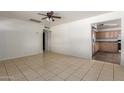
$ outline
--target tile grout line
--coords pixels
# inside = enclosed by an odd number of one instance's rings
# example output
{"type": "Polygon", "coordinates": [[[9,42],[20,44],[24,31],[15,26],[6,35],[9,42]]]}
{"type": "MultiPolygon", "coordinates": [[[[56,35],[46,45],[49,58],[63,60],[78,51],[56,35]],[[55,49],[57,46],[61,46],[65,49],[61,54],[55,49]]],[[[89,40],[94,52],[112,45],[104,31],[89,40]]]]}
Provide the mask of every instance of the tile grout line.
{"type": "Polygon", "coordinates": [[[105,64],[105,62],[104,62],[101,69],[100,68],[100,72],[97,78],[97,82],[101,74],[105,64]]]}
{"type": "MultiPolygon", "coordinates": [[[[50,73],[54,74],[55,76],[52,77],[58,76],[57,77],[58,77],[63,80],[65,80],[63,78],[59,77],[58,74],[56,74],[44,68],[44,69],[50,73]]],[[[60,74],[63,72],[65,71],[63,71],[59,73],[60,74]]]]}
{"type": "Polygon", "coordinates": [[[80,80],[80,81],[83,80],[87,73],[92,69],[95,64],[94,62],[91,67],[90,65],[90,67],[83,76],[80,80]]]}
{"type": "MultiPolygon", "coordinates": [[[[45,68],[44,69],[53,74],[56,76],[58,75],[56,74],[55,73],[50,71],[45,68]]],[[[61,73],[64,71],[60,72],[61,73]]],[[[42,67],[42,66],[41,65],[41,67],[42,67]]],[[[56,66],[56,68],[57,68],[57,67],[56,66]]]]}
{"type": "MultiPolygon", "coordinates": [[[[50,71],[45,68],[42,69],[44,69],[50,73],[54,74],[56,76],[58,75],[50,71]]],[[[39,64],[39,67],[41,67],[43,66],[39,64]]],[[[34,70],[32,67],[31,68],[34,70]]],[[[25,64],[27,64],[26,62],[25,64]]],[[[28,64],[28,66],[29,66],[29,65],[28,64]]],[[[61,73],[61,72],[60,71],[60,73],[61,73]]]]}
{"type": "Polygon", "coordinates": [[[8,77],[9,82],[10,80],[11,82],[7,69],[5,63],[3,63],[8,77]]]}
{"type": "Polygon", "coordinates": [[[14,64],[17,68],[27,81],[29,81],[22,71],[20,69],[16,64],[15,62],[14,64]]]}
{"type": "MultiPolygon", "coordinates": [[[[68,66],[68,68],[66,70],[67,70],[72,66],[68,66]]],[[[65,71],[60,72],[60,74],[66,71],[64,70],[65,71]]]]}
{"type": "Polygon", "coordinates": [[[78,68],[73,72],[66,78],[64,80],[68,79],[71,75],[79,69],[80,69],[80,67],[82,67],[83,64],[83,66],[87,64],[85,63],[83,63],[81,66],[79,66],[79,68],[78,68]]]}
{"type": "MultiPolygon", "coordinates": [[[[26,63],[23,63],[26,65],[31,69],[38,74],[40,75],[38,76],[40,76],[45,80],[47,79],[43,78],[42,74],[41,76],[40,73],[36,71],[30,66],[26,63]]],[[[57,76],[55,73],[51,72],[48,70],[44,68],[42,69],[44,69],[50,73],[54,74],[54,76],[57,76]]],[[[39,63],[39,67],[43,67],[40,65],[39,63]]],[[[62,78],[61,77],[61,79],[62,79],[62,78]]]]}
{"type": "MultiPolygon", "coordinates": [[[[52,77],[57,77],[63,80],[64,82],[65,80],[60,77],[59,77],[55,75],[55,76],[52,77]]],[[[47,80],[48,82],[51,78],[47,80]]]]}
{"type": "Polygon", "coordinates": [[[83,65],[83,63],[80,67],[79,65],[79,68],[75,69],[75,71],[72,72],[68,77],[63,80],[65,80],[69,77],[75,72],[76,72],[76,70],[77,70],[83,65]]]}
{"type": "MultiPolygon", "coordinates": [[[[56,74],[44,68],[44,69],[50,73],[51,73],[63,80],[65,80],[57,75],[60,74],[64,72],[65,71],[59,72],[61,73],[56,74]]],[[[41,67],[42,67],[42,66],[41,65],[41,67]]],[[[66,68],[66,70],[67,70],[67,69],[66,68]]]]}
{"type": "MultiPolygon", "coordinates": [[[[60,74],[66,71],[68,69],[70,68],[69,67],[72,67],[70,66],[68,66],[68,68],[67,67],[66,70],[63,70],[57,74],[53,73],[55,72],[51,72],[48,70],[46,70],[53,74],[61,79],[65,80],[57,75],[60,74]]],[[[65,61],[64,59],[63,63],[65,61]]],[[[60,68],[56,67],[57,68],[59,69],[60,68]]]]}
{"type": "Polygon", "coordinates": [[[39,72],[36,71],[30,66],[25,63],[24,64],[26,65],[33,71],[35,72],[45,80],[47,79],[43,78],[43,76],[41,76],[39,72]]]}

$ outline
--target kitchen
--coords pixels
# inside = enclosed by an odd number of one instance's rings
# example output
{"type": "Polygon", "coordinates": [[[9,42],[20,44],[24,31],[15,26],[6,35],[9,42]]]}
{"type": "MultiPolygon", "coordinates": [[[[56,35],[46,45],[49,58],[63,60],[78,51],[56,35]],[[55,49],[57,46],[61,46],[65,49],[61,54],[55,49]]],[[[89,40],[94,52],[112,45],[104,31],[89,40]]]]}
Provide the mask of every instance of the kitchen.
{"type": "Polygon", "coordinates": [[[112,63],[119,64],[120,64],[121,50],[121,27],[120,23],[121,25],[121,20],[119,19],[117,20],[115,20],[104,22],[92,24],[91,28],[92,26],[92,55],[94,56],[92,56],[94,60],[98,60],[112,63]]]}

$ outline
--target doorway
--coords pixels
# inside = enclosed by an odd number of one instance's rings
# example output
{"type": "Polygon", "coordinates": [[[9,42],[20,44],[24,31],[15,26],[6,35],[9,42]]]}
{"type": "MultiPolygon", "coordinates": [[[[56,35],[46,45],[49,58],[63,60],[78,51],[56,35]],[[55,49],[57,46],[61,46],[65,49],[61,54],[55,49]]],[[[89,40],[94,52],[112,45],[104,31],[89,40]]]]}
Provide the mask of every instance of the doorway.
{"type": "Polygon", "coordinates": [[[43,31],[43,51],[45,51],[45,31],[43,31]]]}
{"type": "Polygon", "coordinates": [[[50,51],[51,47],[51,31],[49,30],[44,29],[43,32],[43,52],[48,51],[50,51]]]}
{"type": "Polygon", "coordinates": [[[120,64],[121,58],[121,20],[119,19],[115,20],[107,21],[105,22],[95,23],[91,25],[92,29],[92,59],[97,60],[98,60],[111,63],[120,64]]]}

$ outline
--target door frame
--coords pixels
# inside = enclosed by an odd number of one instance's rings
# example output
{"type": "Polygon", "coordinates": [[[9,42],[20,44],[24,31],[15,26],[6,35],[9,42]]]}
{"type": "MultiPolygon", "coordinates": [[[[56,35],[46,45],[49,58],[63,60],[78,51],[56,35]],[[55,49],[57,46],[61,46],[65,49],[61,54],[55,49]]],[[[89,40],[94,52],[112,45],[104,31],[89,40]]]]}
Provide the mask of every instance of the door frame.
{"type": "MultiPolygon", "coordinates": [[[[111,20],[104,20],[106,21],[101,21],[92,23],[90,24],[91,30],[91,43],[92,49],[91,47],[92,51],[91,49],[92,53],[92,60],[93,58],[93,37],[92,33],[93,35],[92,25],[94,24],[103,23],[101,22],[113,21],[111,20]]],[[[122,18],[118,18],[116,19],[112,19],[115,20],[120,20],[121,22],[121,28],[120,26],[121,30],[121,35],[120,38],[122,43],[122,18]]],[[[121,63],[121,57],[122,53],[121,51],[120,58],[120,65],[121,63]]],[[[122,44],[121,43],[121,48],[122,48],[122,44]]],[[[121,49],[121,50],[122,50],[122,49],[121,49]]]]}

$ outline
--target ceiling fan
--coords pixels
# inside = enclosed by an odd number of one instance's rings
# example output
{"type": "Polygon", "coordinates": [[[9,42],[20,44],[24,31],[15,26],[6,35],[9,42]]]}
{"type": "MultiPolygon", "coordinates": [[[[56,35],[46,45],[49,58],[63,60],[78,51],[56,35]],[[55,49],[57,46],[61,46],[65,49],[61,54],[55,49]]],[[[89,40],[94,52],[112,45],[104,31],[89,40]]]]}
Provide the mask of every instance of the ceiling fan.
{"type": "MultiPolygon", "coordinates": [[[[55,16],[53,11],[49,11],[51,12],[47,12],[46,14],[38,13],[38,15],[41,15],[46,17],[42,18],[42,20],[46,19],[48,21],[55,21],[55,18],[60,19],[62,18],[59,16],[55,16]]],[[[39,23],[41,22],[41,20],[31,19],[29,20],[32,21],[39,23]]]]}

